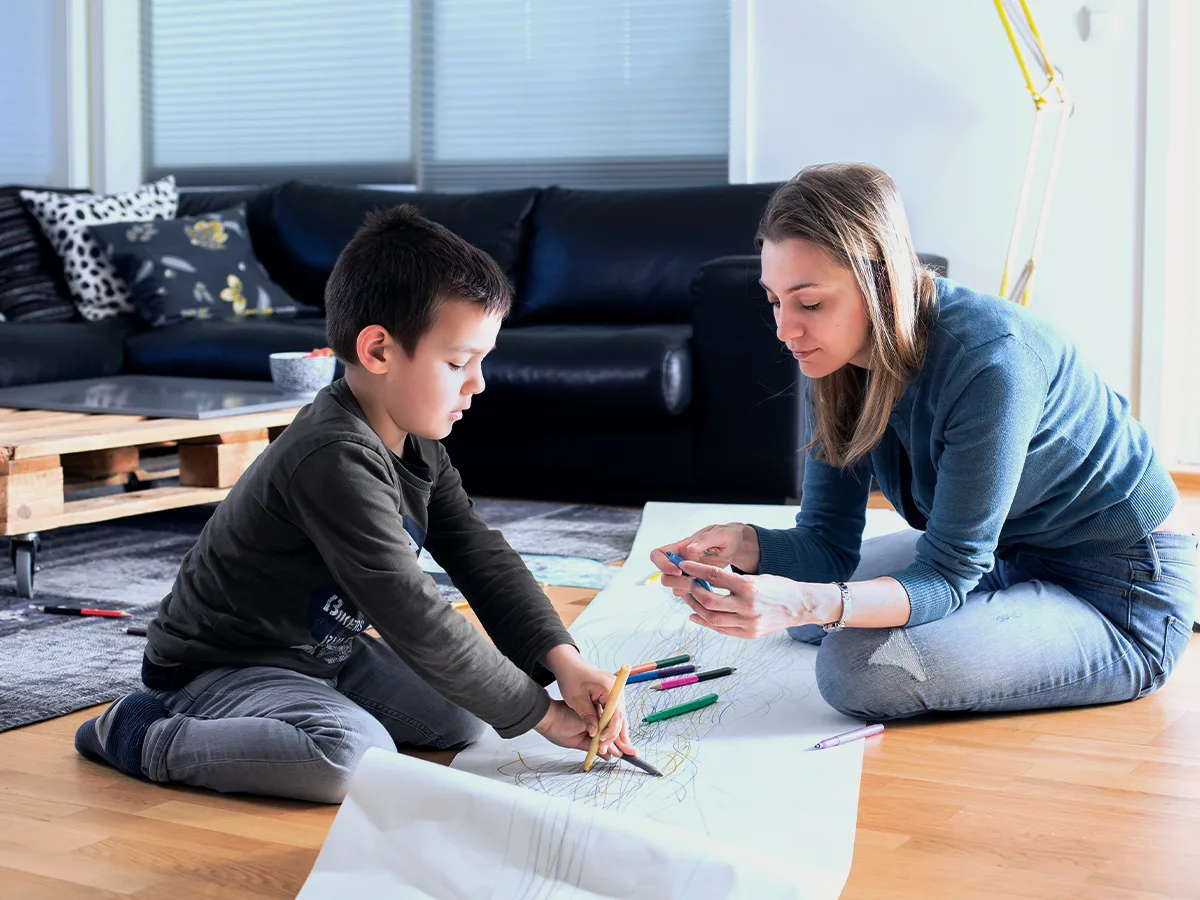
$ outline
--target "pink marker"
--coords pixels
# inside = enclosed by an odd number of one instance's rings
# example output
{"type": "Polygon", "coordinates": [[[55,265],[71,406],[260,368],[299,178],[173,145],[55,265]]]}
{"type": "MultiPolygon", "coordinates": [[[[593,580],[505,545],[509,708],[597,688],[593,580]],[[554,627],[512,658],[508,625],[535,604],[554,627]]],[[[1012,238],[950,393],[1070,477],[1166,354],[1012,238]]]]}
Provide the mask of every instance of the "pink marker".
{"type": "Polygon", "coordinates": [[[664,680],[651,687],[657,690],[666,690],[732,674],[737,667],[723,667],[707,671],[664,680]]]}

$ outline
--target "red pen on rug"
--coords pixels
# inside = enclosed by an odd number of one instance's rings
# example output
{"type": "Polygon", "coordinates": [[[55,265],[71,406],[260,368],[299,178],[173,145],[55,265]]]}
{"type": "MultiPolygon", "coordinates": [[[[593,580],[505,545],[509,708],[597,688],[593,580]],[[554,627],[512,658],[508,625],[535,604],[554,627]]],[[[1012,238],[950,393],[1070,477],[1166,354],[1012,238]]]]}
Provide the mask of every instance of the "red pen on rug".
{"type": "Polygon", "coordinates": [[[40,606],[39,610],[44,613],[64,615],[115,617],[132,617],[131,613],[117,610],[86,608],[79,608],[60,606],[40,606]]]}

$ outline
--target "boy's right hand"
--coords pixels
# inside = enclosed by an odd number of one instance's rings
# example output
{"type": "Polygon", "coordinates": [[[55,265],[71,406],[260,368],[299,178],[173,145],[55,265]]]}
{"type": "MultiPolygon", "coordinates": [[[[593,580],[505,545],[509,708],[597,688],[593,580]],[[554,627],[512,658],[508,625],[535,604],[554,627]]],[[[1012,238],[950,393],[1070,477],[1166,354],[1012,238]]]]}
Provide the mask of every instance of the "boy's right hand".
{"type": "Polygon", "coordinates": [[[690,592],[692,578],[683,574],[679,568],[666,557],[667,552],[672,552],[681,558],[720,567],[732,565],[747,573],[757,573],[761,557],[757,533],[752,527],[739,523],[707,526],[685,539],[653,550],[650,556],[652,563],[663,572],[662,584],[671,588],[677,596],[690,592]]]}
{"type": "MultiPolygon", "coordinates": [[[[535,726],[535,730],[548,740],[562,747],[587,751],[590,747],[591,741],[586,723],[564,701],[552,699],[550,706],[540,722],[535,726]]],[[[597,754],[606,761],[614,756],[611,752],[597,754]]]]}

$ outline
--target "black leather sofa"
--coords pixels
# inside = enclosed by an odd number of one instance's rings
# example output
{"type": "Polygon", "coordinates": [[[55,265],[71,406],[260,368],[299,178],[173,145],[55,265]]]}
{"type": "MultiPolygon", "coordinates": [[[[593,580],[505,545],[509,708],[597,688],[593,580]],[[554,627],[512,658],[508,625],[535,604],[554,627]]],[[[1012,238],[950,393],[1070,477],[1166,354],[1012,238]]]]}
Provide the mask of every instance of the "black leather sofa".
{"type": "Polygon", "coordinates": [[[100,323],[0,324],[0,386],[125,373],[268,379],[267,353],[282,350],[306,350],[326,343],[320,309],[325,281],[340,251],[371,208],[407,201],[495,257],[517,288],[515,306],[483,368],[488,387],[446,442],[470,492],[482,495],[624,503],[661,499],[709,499],[772,502],[799,497],[802,468],[798,369],[774,337],[772,320],[761,290],[752,239],[762,208],[774,185],[737,185],[663,191],[592,191],[549,188],[466,194],[397,193],[302,182],[288,182],[255,190],[184,193],[178,214],[191,215],[245,202],[254,250],[275,281],[313,310],[294,319],[193,321],[151,330],[132,317],[100,323]]]}

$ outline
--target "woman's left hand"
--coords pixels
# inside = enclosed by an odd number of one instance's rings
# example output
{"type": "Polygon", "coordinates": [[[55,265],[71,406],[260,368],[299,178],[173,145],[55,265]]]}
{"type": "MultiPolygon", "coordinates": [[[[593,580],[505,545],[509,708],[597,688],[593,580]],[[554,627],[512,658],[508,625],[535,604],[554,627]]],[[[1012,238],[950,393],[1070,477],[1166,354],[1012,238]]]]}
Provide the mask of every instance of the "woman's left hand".
{"type": "Polygon", "coordinates": [[[824,624],[838,619],[837,610],[829,609],[824,585],[805,583],[773,575],[752,575],[738,574],[730,570],[685,560],[680,567],[686,575],[706,580],[713,587],[730,591],[728,596],[705,590],[692,580],[688,591],[674,590],[692,609],[691,621],[726,635],[747,639],[758,638],[794,626],[808,624],[824,624]]]}

